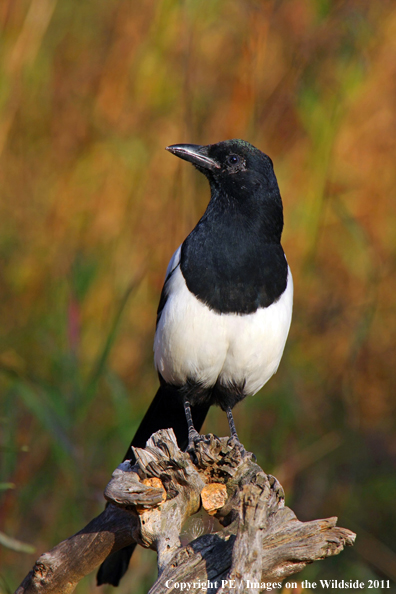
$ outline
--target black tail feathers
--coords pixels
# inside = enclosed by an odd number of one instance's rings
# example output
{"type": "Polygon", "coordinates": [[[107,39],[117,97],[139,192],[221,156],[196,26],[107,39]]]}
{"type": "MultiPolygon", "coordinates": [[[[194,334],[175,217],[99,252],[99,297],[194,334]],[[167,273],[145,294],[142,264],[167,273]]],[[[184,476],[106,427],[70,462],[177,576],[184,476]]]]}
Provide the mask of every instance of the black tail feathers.
{"type": "MultiPolygon", "coordinates": [[[[159,388],[146,413],[125,455],[124,460],[130,459],[134,460],[132,446],[137,447],[144,448],[151,435],[160,429],[173,428],[178,442],[179,447],[183,450],[187,447],[188,441],[188,431],[182,398],[177,388],[171,385],[163,384],[159,388]]],[[[206,417],[210,405],[204,404],[191,407],[194,425],[197,431],[199,432],[206,417]]]]}
{"type": "Polygon", "coordinates": [[[114,586],[118,586],[121,579],[128,569],[130,559],[137,544],[132,544],[109,555],[101,565],[97,573],[97,586],[100,586],[104,584],[109,584],[114,586]]]}
{"type": "MultiPolygon", "coordinates": [[[[133,439],[124,458],[126,460],[136,461],[131,446],[143,448],[152,434],[161,429],[173,428],[180,448],[184,450],[188,443],[188,431],[182,398],[175,387],[165,384],[160,386],[133,439]]],[[[110,584],[117,587],[119,582],[127,570],[130,558],[136,545],[131,545],[109,555],[99,568],[97,575],[97,585],[110,584]]],[[[209,404],[199,404],[191,407],[195,429],[200,432],[209,408],[209,404]]]]}

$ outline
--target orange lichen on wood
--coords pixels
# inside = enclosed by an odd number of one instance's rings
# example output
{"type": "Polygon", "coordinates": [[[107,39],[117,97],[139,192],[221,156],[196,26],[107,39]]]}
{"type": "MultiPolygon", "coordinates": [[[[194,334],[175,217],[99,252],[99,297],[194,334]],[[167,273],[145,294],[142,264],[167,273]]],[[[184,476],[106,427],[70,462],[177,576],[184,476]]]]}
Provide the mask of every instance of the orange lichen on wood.
{"type": "MultiPolygon", "coordinates": [[[[144,479],[141,482],[145,485],[156,489],[160,489],[163,491],[162,496],[162,500],[156,505],[160,505],[166,501],[166,491],[160,479],[155,477],[144,479]]],[[[140,505],[136,505],[136,512],[140,515],[144,513],[148,511],[148,507],[154,507],[152,506],[140,505]]]]}
{"type": "Polygon", "coordinates": [[[205,485],[201,492],[201,498],[203,507],[209,515],[214,515],[217,511],[223,507],[226,501],[227,497],[227,493],[226,486],[220,483],[212,483],[205,485]]]}
{"type": "Polygon", "coordinates": [[[142,480],[142,483],[147,486],[158,489],[161,489],[163,492],[161,504],[162,503],[167,500],[166,499],[166,491],[160,479],[156,477],[151,477],[153,478],[147,478],[142,480]]]}

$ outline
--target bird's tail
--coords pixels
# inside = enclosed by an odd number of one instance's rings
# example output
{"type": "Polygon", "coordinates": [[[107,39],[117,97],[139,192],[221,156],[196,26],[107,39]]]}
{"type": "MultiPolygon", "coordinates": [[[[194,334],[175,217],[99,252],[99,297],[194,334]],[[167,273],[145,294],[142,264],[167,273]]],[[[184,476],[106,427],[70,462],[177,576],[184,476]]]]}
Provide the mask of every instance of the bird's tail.
{"type": "MultiPolygon", "coordinates": [[[[135,461],[132,446],[143,448],[152,434],[161,429],[173,428],[180,449],[184,450],[188,443],[188,429],[182,400],[176,387],[164,384],[158,390],[137,431],[123,460],[135,461]]],[[[97,585],[108,584],[118,586],[119,582],[127,570],[130,558],[137,545],[133,544],[109,555],[99,568],[97,575],[97,585]]],[[[195,428],[199,433],[210,405],[191,406],[193,420],[195,428]]]]}

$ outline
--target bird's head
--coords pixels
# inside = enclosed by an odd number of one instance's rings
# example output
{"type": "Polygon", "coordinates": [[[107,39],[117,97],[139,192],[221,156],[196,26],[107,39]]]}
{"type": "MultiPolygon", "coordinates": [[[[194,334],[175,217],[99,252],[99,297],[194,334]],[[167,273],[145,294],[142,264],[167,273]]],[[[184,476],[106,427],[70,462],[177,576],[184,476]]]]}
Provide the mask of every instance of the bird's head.
{"type": "Polygon", "coordinates": [[[255,194],[270,196],[280,199],[278,186],[271,159],[265,154],[244,140],[234,139],[208,145],[180,144],[168,146],[166,150],[183,159],[190,162],[208,178],[212,189],[220,189],[228,195],[236,195],[240,197],[255,194]]]}

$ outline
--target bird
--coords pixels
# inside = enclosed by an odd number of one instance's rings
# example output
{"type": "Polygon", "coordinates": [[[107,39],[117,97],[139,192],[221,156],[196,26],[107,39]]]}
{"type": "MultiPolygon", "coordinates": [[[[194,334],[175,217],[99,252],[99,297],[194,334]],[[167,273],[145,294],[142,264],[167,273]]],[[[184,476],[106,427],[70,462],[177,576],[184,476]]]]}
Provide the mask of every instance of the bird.
{"type": "MultiPolygon", "coordinates": [[[[154,360],[160,383],[160,387],[138,429],[124,459],[135,460],[132,447],[143,447],[152,434],[159,429],[173,428],[180,448],[192,452],[210,405],[218,405],[227,415],[231,437],[240,443],[232,414],[233,407],[246,396],[256,394],[276,372],[282,357],[291,322],[293,302],[293,279],[281,242],[284,221],[282,201],[271,158],[248,142],[239,138],[207,145],[177,144],[166,147],[167,151],[191,164],[208,179],[211,192],[210,201],[201,219],[175,252],[169,262],[159,303],[154,344],[154,360]]],[[[98,585],[105,583],[117,585],[125,572],[135,544],[110,555],[101,566],[98,575],[98,585]]]]}

